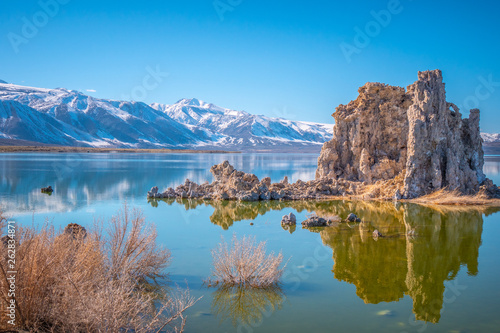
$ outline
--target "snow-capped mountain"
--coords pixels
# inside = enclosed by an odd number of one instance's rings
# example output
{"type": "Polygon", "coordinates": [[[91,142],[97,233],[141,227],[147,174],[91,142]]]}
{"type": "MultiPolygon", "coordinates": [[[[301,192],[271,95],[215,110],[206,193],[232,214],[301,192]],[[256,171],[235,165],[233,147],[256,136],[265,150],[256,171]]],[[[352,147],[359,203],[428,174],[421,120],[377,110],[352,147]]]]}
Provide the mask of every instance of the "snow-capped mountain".
{"type": "Polygon", "coordinates": [[[258,150],[300,147],[310,147],[319,148],[323,142],[331,139],[333,126],[329,125],[296,121],[252,115],[246,112],[226,109],[194,99],[184,99],[172,105],[155,104],[147,105],[141,102],[128,102],[94,98],[77,91],[60,88],[56,89],[45,89],[0,83],[0,139],[22,140],[47,144],[98,147],[123,147],[146,148],[163,147],[172,148],[217,149],[237,150],[242,149],[258,150]]]}
{"type": "Polygon", "coordinates": [[[64,89],[45,89],[19,86],[10,84],[0,84],[0,117],[1,121],[0,130],[4,137],[27,140],[51,144],[92,146],[97,147],[114,146],[147,147],[163,145],[174,146],[178,144],[196,144],[200,138],[196,137],[189,129],[169,117],[165,113],[156,110],[143,103],[117,101],[96,99],[78,92],[64,89]]]}
{"type": "Polygon", "coordinates": [[[484,141],[484,143],[500,143],[500,134],[498,133],[493,134],[489,133],[481,133],[481,135],[484,141]]]}
{"type": "Polygon", "coordinates": [[[237,147],[303,145],[318,145],[330,140],[332,136],[333,126],[324,124],[288,120],[280,118],[272,118],[260,115],[253,115],[243,111],[237,111],[226,109],[195,99],[183,99],[172,105],[151,104],[153,108],[164,112],[177,121],[189,127],[194,131],[203,130],[220,145],[231,147],[237,147]]]}

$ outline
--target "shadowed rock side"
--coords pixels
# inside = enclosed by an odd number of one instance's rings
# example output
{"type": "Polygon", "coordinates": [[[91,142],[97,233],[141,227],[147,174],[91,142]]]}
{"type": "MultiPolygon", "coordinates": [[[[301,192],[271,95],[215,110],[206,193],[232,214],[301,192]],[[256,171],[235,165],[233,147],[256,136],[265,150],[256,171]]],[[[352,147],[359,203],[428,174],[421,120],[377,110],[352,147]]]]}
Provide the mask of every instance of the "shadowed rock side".
{"type": "MultiPolygon", "coordinates": [[[[324,144],[318,163],[316,178],[343,179],[360,183],[377,185],[386,191],[371,193],[371,197],[388,197],[387,190],[391,191],[394,198],[416,198],[444,188],[470,195],[477,194],[486,178],[482,170],[484,162],[482,144],[479,127],[479,110],[471,109],[469,118],[463,119],[457,106],[446,101],[445,87],[440,70],[418,72],[418,81],[404,89],[380,83],[368,83],[359,89],[359,97],[347,105],[340,105],[333,115],[335,119],[334,136],[332,140],[324,144]]],[[[493,185],[484,183],[489,187],[493,185]]]]}
{"type": "MultiPolygon", "coordinates": [[[[444,298],[446,284],[454,285],[454,280],[462,265],[467,265],[468,275],[476,275],[478,271],[478,252],[480,247],[483,221],[481,212],[477,210],[449,209],[446,213],[427,207],[411,204],[395,206],[388,203],[382,203],[379,205],[359,206],[356,211],[364,220],[373,222],[359,224],[356,228],[351,228],[345,224],[324,228],[320,233],[323,242],[333,249],[333,271],[335,278],[355,285],[357,295],[367,303],[391,302],[399,300],[405,295],[409,295],[413,300],[413,311],[417,320],[435,323],[439,321],[444,298]],[[371,234],[374,228],[380,229],[385,238],[373,238],[371,234]]],[[[447,297],[451,297],[454,290],[451,286],[447,297]]]]}

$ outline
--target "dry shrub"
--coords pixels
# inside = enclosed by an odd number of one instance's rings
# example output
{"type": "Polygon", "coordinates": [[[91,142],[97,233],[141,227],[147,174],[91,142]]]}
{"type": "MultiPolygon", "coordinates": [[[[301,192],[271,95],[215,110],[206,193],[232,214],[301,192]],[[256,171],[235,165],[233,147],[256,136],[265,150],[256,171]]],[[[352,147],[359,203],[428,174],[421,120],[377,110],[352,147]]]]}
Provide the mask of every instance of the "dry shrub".
{"type": "Polygon", "coordinates": [[[229,286],[239,285],[262,288],[277,285],[282,275],[286,265],[280,268],[283,260],[283,256],[281,252],[277,255],[271,253],[266,257],[266,241],[256,244],[255,237],[245,236],[240,240],[234,235],[230,245],[223,240],[212,250],[213,266],[213,277],[208,281],[209,285],[216,285],[221,284],[229,286]]]}
{"type": "Polygon", "coordinates": [[[500,206],[500,199],[492,199],[488,197],[485,193],[480,192],[475,195],[464,195],[458,191],[454,191],[446,189],[440,189],[430,194],[411,200],[411,202],[419,203],[424,204],[447,205],[487,205],[500,206]]]}
{"type": "MultiPolygon", "coordinates": [[[[175,331],[182,331],[185,323],[184,311],[196,302],[187,291],[178,290],[167,292],[163,287],[153,288],[155,279],[163,276],[163,271],[170,261],[170,253],[156,244],[156,232],[153,226],[147,224],[141,212],[137,210],[129,210],[125,204],[118,214],[110,220],[108,232],[104,234],[102,224],[97,224],[92,231],[75,235],[67,232],[57,231],[47,225],[38,230],[34,227],[18,227],[16,238],[16,328],[39,332],[115,332],[120,331],[155,332],[169,328],[175,331]]],[[[8,301],[7,260],[4,255],[0,260],[0,301],[4,309],[8,301]]],[[[0,328],[11,329],[4,312],[0,328]]]]}

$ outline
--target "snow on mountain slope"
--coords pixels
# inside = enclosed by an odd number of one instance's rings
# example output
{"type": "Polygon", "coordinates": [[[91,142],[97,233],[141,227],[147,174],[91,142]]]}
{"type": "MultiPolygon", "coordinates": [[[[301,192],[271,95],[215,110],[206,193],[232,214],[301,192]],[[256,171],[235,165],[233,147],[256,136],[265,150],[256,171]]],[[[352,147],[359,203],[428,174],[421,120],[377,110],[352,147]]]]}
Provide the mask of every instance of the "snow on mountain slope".
{"type": "Polygon", "coordinates": [[[217,138],[217,143],[226,146],[237,146],[246,147],[286,145],[320,145],[332,138],[333,125],[288,120],[280,118],[272,118],[260,115],[253,115],[243,111],[237,111],[226,109],[195,99],[183,99],[172,105],[151,104],[153,108],[164,112],[174,119],[193,128],[206,130],[213,139],[217,138]]]}
{"type": "Polygon", "coordinates": [[[493,134],[489,133],[481,133],[481,135],[484,141],[484,143],[500,143],[500,134],[498,133],[493,134]]]}
{"type": "Polygon", "coordinates": [[[262,150],[299,147],[306,148],[311,147],[318,148],[332,137],[333,126],[329,125],[274,118],[226,109],[195,99],[183,99],[173,105],[153,104],[149,106],[141,102],[128,102],[94,98],[80,92],[61,88],[49,89],[22,86],[0,83],[0,138],[38,142],[46,144],[74,145],[101,147],[135,147],[139,148],[166,147],[241,150],[246,149],[262,150]]]}
{"type": "Polygon", "coordinates": [[[6,111],[2,113],[0,132],[7,133],[13,138],[66,145],[105,146],[136,147],[173,146],[189,144],[195,144],[199,141],[207,139],[202,135],[198,137],[188,128],[172,119],[165,114],[139,102],[125,102],[96,99],[78,92],[64,89],[45,89],[19,86],[8,84],[0,84],[0,107],[6,110],[11,109],[15,104],[18,110],[23,106],[23,112],[10,113],[6,111]],[[55,131],[47,132],[46,123],[48,122],[62,132],[56,133],[55,131]],[[33,135],[34,132],[38,133],[36,141],[33,135]],[[21,132],[17,127],[27,128],[21,132]]]}

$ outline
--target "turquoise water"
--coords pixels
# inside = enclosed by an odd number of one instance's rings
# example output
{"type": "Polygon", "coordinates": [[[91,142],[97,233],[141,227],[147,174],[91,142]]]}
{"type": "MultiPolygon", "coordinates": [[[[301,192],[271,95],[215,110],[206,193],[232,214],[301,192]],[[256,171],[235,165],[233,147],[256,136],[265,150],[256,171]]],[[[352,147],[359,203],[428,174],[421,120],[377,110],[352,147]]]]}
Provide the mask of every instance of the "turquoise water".
{"type": "MultiPolygon", "coordinates": [[[[181,184],[186,177],[196,182],[213,181],[208,167],[227,159],[239,169],[278,181],[287,175],[291,181],[314,179],[317,154],[226,154],[179,155],[155,154],[2,154],[0,158],[0,204],[11,218],[23,224],[48,222],[60,227],[72,222],[90,226],[95,218],[107,220],[125,203],[143,210],[148,220],[156,224],[160,242],[172,251],[173,260],[168,269],[171,283],[189,287],[194,295],[204,297],[188,312],[187,332],[500,332],[500,290],[497,286],[500,269],[498,264],[500,215],[495,208],[465,209],[457,207],[433,208],[409,204],[350,202],[246,203],[229,202],[209,204],[193,201],[148,202],[145,194],[154,184],[162,188],[181,184]],[[211,250],[223,238],[228,239],[234,235],[253,235],[259,240],[267,240],[268,250],[282,253],[289,260],[281,288],[272,290],[252,290],[206,288],[201,282],[211,274],[211,250]],[[281,216],[290,212],[296,213],[299,223],[311,212],[338,214],[345,218],[350,211],[359,215],[366,223],[359,225],[342,225],[326,229],[306,230],[299,226],[294,230],[285,230],[280,226],[281,216]],[[50,196],[40,193],[40,188],[51,184],[56,191],[50,196]],[[374,241],[371,235],[375,227],[386,237],[374,241]],[[406,236],[409,230],[415,230],[416,237],[406,236]]],[[[496,182],[500,184],[500,158],[486,158],[485,173],[496,182]]]]}

